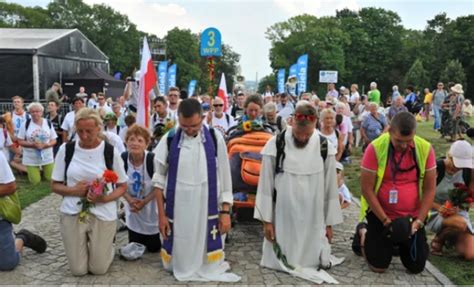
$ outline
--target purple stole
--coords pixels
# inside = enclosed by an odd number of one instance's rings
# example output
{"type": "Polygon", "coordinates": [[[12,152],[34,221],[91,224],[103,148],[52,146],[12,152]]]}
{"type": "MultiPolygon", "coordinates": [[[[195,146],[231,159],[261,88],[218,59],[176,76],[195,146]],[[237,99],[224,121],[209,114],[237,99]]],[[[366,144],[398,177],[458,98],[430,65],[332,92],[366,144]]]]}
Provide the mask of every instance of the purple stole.
{"type": "MultiPolygon", "coordinates": [[[[207,163],[208,183],[208,207],[207,230],[207,256],[208,262],[216,262],[223,258],[223,252],[221,235],[218,230],[218,217],[219,219],[218,208],[217,179],[216,148],[209,129],[204,126],[201,131],[204,135],[205,141],[203,143],[205,151],[207,163]]],[[[161,256],[164,262],[168,263],[171,261],[173,246],[173,240],[174,234],[173,230],[174,220],[174,204],[176,188],[178,166],[181,147],[180,142],[182,134],[182,130],[178,129],[171,142],[169,153],[169,163],[167,184],[166,193],[166,200],[165,213],[170,222],[171,233],[167,240],[164,240],[161,252],[161,256]]]]}

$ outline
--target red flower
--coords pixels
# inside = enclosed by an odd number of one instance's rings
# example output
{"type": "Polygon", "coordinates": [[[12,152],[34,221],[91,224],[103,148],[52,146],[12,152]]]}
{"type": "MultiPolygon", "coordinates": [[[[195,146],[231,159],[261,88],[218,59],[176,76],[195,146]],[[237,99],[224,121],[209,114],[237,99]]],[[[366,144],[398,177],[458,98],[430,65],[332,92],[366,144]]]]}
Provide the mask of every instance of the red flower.
{"type": "Polygon", "coordinates": [[[107,183],[117,183],[118,179],[118,176],[114,171],[110,170],[105,170],[103,176],[104,181],[107,183]]]}
{"type": "Polygon", "coordinates": [[[463,191],[467,191],[468,189],[466,185],[462,183],[454,183],[454,187],[459,190],[463,191]]]}

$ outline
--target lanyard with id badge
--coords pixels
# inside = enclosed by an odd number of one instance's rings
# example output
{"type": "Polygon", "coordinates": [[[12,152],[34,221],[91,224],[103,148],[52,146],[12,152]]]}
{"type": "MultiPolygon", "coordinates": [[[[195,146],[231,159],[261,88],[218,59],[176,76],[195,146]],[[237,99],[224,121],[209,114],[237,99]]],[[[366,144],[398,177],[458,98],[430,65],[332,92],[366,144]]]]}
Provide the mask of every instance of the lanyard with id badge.
{"type": "Polygon", "coordinates": [[[398,172],[407,172],[411,170],[416,167],[416,162],[414,166],[408,169],[402,169],[400,168],[402,161],[406,154],[409,148],[405,149],[402,153],[397,163],[395,156],[394,148],[393,148],[392,144],[390,144],[389,153],[389,161],[390,167],[392,174],[392,181],[393,183],[392,187],[389,192],[389,204],[397,204],[399,200],[399,191],[396,187],[396,176],[398,172]]]}

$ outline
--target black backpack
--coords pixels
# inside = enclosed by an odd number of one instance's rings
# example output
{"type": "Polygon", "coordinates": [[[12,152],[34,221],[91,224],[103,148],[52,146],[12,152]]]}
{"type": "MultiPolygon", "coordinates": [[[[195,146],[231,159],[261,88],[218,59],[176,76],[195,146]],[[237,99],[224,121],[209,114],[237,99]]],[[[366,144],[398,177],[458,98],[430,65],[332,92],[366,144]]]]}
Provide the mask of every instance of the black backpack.
{"type": "MultiPolygon", "coordinates": [[[[25,125],[25,132],[27,131],[30,125],[32,120],[31,121],[31,117],[27,117],[27,119],[25,125]]],[[[50,129],[52,128],[52,124],[50,120],[46,118],[45,119],[47,122],[50,129]]]]}
{"type": "MultiPolygon", "coordinates": [[[[285,139],[286,129],[276,136],[276,146],[277,150],[276,159],[275,174],[277,174],[283,172],[282,168],[284,160],[285,160],[285,154],[284,150],[286,143],[285,144],[285,139]]],[[[320,138],[320,148],[321,156],[323,159],[323,163],[326,160],[328,151],[328,142],[327,138],[320,134],[319,136],[320,138]]]]}
{"type": "MultiPolygon", "coordinates": [[[[443,179],[445,175],[445,168],[444,159],[446,158],[441,158],[437,160],[436,165],[437,177],[436,182],[437,186],[443,179]]],[[[469,186],[471,179],[471,169],[467,168],[463,168],[465,169],[462,169],[462,175],[464,182],[466,186],[469,186]]]]}
{"type": "MultiPolygon", "coordinates": [[[[148,174],[150,178],[152,178],[154,173],[154,156],[155,156],[153,152],[148,152],[145,161],[146,169],[148,174]]],[[[128,172],[128,151],[126,151],[121,154],[122,159],[123,159],[125,171],[128,172]]]]}
{"type": "MultiPolygon", "coordinates": [[[[67,143],[65,147],[65,162],[64,179],[65,184],[67,181],[67,171],[74,154],[75,148],[75,141],[70,141],[72,142],[67,143]]],[[[113,170],[113,168],[114,146],[109,143],[106,141],[104,141],[105,146],[104,147],[104,156],[106,168],[110,170],[113,170]]]]}

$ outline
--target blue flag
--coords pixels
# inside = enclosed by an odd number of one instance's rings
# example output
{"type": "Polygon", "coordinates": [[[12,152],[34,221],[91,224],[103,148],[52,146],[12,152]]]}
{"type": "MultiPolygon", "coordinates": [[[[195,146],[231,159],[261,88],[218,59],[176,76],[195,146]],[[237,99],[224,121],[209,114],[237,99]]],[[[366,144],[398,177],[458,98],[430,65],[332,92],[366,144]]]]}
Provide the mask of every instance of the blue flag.
{"type": "Polygon", "coordinates": [[[171,87],[176,87],[176,82],[177,66],[175,63],[168,68],[168,73],[167,77],[168,83],[168,89],[171,87]]]}
{"type": "Polygon", "coordinates": [[[188,93],[188,97],[190,97],[194,94],[197,82],[197,80],[192,80],[189,82],[188,93]]]}
{"type": "Polygon", "coordinates": [[[158,68],[158,82],[159,90],[161,95],[165,95],[167,90],[167,77],[168,63],[167,61],[163,61],[159,63],[158,68]]]}
{"type": "Polygon", "coordinates": [[[297,74],[298,82],[297,87],[298,95],[299,95],[307,90],[307,78],[308,60],[308,56],[309,55],[305,54],[298,58],[297,65],[297,74]]]}
{"type": "Polygon", "coordinates": [[[284,69],[279,69],[277,79],[278,89],[278,93],[284,93],[285,91],[285,76],[286,70],[284,69]]]}

